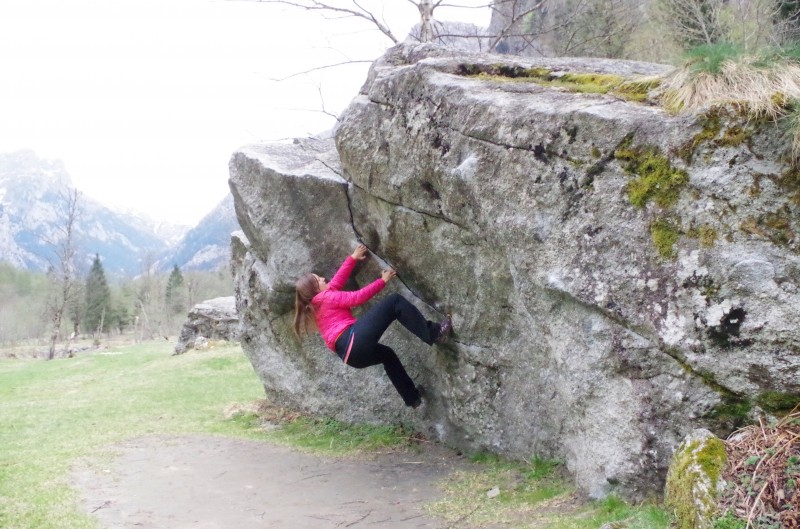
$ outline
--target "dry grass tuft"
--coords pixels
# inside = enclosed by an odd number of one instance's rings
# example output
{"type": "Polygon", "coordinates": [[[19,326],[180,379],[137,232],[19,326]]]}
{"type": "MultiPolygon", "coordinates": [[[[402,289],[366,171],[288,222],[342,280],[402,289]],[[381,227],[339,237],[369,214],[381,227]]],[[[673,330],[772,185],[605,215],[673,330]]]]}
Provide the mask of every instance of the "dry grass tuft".
{"type": "Polygon", "coordinates": [[[715,105],[724,105],[733,103],[754,117],[766,117],[775,121],[787,114],[787,101],[800,98],[800,65],[793,63],[776,63],[769,67],[757,65],[756,58],[744,58],[737,61],[728,60],[723,63],[718,73],[693,70],[690,65],[676,70],[666,77],[661,85],[665,107],[673,112],[697,112],[715,105]]]}
{"type": "Polygon", "coordinates": [[[285,408],[275,405],[266,400],[261,399],[252,402],[231,404],[224,409],[222,413],[225,420],[231,420],[238,416],[247,415],[257,416],[261,422],[277,425],[294,421],[301,417],[309,417],[308,415],[298,411],[285,408]]]}
{"type": "Polygon", "coordinates": [[[720,511],[729,513],[746,522],[748,528],[753,527],[768,529],[774,527],[793,529],[800,527],[800,433],[800,410],[796,407],[794,412],[783,419],[776,425],[771,427],[760,424],[747,427],[734,433],[725,443],[729,458],[723,477],[729,485],[721,498],[720,511]]]}
{"type": "Polygon", "coordinates": [[[787,122],[791,146],[791,156],[794,163],[800,162],[800,118],[793,108],[800,99],[800,64],[788,60],[766,63],[759,57],[741,57],[735,60],[724,60],[716,72],[699,70],[690,63],[674,71],[665,78],[660,88],[663,107],[674,113],[696,113],[715,106],[732,105],[752,118],[763,118],[776,122],[785,118],[787,122]]]}

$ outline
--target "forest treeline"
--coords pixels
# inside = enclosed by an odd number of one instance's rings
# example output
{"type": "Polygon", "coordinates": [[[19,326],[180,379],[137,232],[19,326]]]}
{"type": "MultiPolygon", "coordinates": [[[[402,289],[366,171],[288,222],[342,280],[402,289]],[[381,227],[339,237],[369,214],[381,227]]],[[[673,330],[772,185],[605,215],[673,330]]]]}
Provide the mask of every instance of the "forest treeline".
{"type": "Polygon", "coordinates": [[[145,254],[139,264],[140,273],[133,277],[108,279],[100,255],[96,253],[90,267],[86,270],[87,249],[79,246],[76,221],[84,214],[84,200],[76,188],[60,193],[53,212],[57,221],[52,226],[52,232],[41,238],[41,245],[47,249],[48,270],[43,273],[18,269],[0,259],[0,346],[23,343],[48,343],[47,359],[53,359],[58,351],[69,352],[71,341],[91,336],[98,345],[104,336],[127,333],[138,341],[177,335],[190,307],[205,299],[233,295],[232,277],[227,269],[214,272],[191,272],[184,274],[176,264],[169,274],[159,273],[155,255],[145,254]]]}
{"type": "MultiPolygon", "coordinates": [[[[182,272],[176,264],[170,273],[155,273],[147,265],[138,277],[109,280],[106,276],[100,257],[96,255],[90,270],[76,281],[76,288],[65,311],[59,330],[58,342],[62,342],[74,337],[90,336],[100,339],[105,335],[128,334],[139,340],[176,335],[185,319],[189,309],[198,302],[216,297],[233,295],[231,274],[227,269],[211,272],[182,272]]],[[[45,341],[52,331],[52,299],[58,296],[59,282],[51,274],[18,269],[0,261],[0,345],[45,341]]]]}
{"type": "Polygon", "coordinates": [[[510,53],[531,53],[552,56],[580,56],[630,59],[669,63],[681,60],[685,52],[697,47],[725,43],[745,53],[757,53],[765,48],[794,46],[800,38],[800,2],[792,0],[512,0],[495,0],[495,5],[507,15],[496,17],[501,23],[496,29],[505,36],[496,43],[507,47],[510,53]]]}
{"type": "MultiPolygon", "coordinates": [[[[443,22],[437,19],[439,9],[470,10],[486,7],[458,1],[444,3],[436,0],[408,0],[408,8],[419,12],[418,22],[409,35],[410,40],[439,43],[446,46],[460,46],[459,41],[471,42],[470,47],[487,52],[520,55],[618,58],[667,63],[680,62],[685,51],[696,47],[727,43],[746,53],[757,53],[767,47],[783,47],[797,41],[800,34],[800,2],[793,0],[493,0],[487,3],[493,12],[488,29],[466,24],[443,22]]],[[[402,29],[371,4],[347,0],[262,0],[328,14],[331,20],[356,18],[380,32],[391,45],[402,41],[402,29]]]]}

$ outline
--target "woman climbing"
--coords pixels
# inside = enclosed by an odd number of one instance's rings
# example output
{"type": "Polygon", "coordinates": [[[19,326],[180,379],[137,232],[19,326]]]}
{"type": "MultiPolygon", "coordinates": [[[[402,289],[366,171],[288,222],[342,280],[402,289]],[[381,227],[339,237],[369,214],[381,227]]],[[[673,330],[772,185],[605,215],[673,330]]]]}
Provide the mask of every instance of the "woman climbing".
{"type": "Polygon", "coordinates": [[[296,309],[294,327],[296,334],[300,336],[315,324],[327,346],[339,356],[347,365],[359,369],[382,363],[389,378],[407,406],[417,408],[421,403],[420,392],[406,372],[394,350],[378,342],[390,324],[396,320],[420,339],[429,345],[445,342],[453,329],[450,314],[439,324],[426,320],[417,308],[399,294],[392,294],[375,305],[357,320],[352,314],[351,308],[363,304],[377,294],[397,273],[391,268],[382,271],[380,278],[357,291],[341,291],[357,262],[368,258],[367,247],[361,243],[345,260],[330,282],[326,282],[325,278],[312,273],[306,274],[296,282],[296,309]]]}

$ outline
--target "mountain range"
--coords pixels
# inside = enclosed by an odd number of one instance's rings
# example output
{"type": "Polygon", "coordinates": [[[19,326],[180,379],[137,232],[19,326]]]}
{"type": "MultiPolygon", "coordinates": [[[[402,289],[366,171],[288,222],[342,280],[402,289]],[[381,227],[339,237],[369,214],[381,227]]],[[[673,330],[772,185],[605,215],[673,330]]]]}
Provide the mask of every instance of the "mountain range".
{"type": "MultiPolygon", "coordinates": [[[[140,214],[118,211],[80,194],[79,211],[75,226],[78,268],[88,270],[96,253],[100,255],[106,273],[112,276],[136,276],[152,265],[158,271],[166,271],[176,265],[183,270],[214,270],[227,266],[230,254],[230,233],[239,229],[230,194],[225,198],[193,228],[157,222],[140,214]]],[[[31,150],[0,154],[0,260],[18,268],[45,272],[55,259],[55,243],[62,237],[61,230],[64,225],[66,198],[74,188],[62,161],[38,158],[31,150]]]]}

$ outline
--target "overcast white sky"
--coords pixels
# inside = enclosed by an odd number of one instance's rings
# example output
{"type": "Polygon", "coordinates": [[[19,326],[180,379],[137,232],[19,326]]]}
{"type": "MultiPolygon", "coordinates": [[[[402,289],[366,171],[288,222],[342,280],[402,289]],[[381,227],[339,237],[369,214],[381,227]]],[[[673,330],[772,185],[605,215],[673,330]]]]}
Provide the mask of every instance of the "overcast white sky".
{"type": "MultiPolygon", "coordinates": [[[[29,148],[41,157],[63,160],[76,188],[102,202],[143,212],[158,220],[194,225],[227,194],[228,160],[236,147],[255,142],[315,134],[332,127],[334,120],[321,112],[320,85],[327,111],[340,112],[365,80],[368,64],[347,66],[278,82],[272,80],[315,67],[351,59],[375,59],[390,43],[366,24],[354,20],[330,22],[303,10],[261,2],[217,0],[1,0],[0,15],[0,153],[29,148]]],[[[365,0],[366,5],[385,5],[386,17],[401,40],[416,19],[416,8],[406,0],[365,0]]],[[[437,18],[462,18],[488,26],[489,9],[482,12],[437,12],[437,18]]]]}

